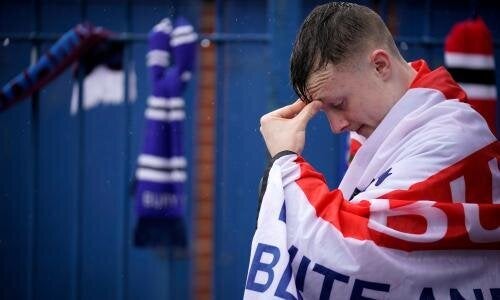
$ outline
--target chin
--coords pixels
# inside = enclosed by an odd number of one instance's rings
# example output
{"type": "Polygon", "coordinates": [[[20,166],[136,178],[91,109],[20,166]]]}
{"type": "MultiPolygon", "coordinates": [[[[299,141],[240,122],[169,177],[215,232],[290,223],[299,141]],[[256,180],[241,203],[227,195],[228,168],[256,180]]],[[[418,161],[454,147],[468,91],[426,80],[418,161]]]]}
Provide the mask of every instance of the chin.
{"type": "Polygon", "coordinates": [[[357,133],[362,136],[366,138],[367,139],[372,134],[373,130],[371,128],[364,125],[362,125],[356,130],[356,134],[357,133]]]}

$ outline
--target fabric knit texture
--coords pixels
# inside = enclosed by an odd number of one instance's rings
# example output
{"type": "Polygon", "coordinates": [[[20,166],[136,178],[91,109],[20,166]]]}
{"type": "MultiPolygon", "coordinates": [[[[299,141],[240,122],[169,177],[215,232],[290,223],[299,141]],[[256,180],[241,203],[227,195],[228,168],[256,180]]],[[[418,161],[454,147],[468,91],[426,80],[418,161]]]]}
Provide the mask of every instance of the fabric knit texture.
{"type": "Polygon", "coordinates": [[[153,28],[149,36],[149,50],[146,57],[146,62],[149,69],[152,91],[147,103],[145,114],[145,132],[136,172],[135,195],[135,208],[138,219],[134,241],[137,246],[166,246],[171,245],[181,248],[185,247],[187,242],[184,218],[186,199],[185,185],[187,180],[187,162],[183,146],[184,142],[183,127],[186,116],[184,100],[182,96],[193,71],[197,38],[192,26],[184,18],[180,17],[172,24],[169,19],[164,19],[153,28]]]}

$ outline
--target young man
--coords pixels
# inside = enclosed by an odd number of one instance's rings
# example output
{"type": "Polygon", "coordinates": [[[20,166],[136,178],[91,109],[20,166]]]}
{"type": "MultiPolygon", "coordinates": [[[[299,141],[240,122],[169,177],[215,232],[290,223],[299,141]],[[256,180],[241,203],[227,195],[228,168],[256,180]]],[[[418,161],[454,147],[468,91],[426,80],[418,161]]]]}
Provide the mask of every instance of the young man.
{"type": "Polygon", "coordinates": [[[315,8],[303,23],[294,46],[291,61],[291,79],[294,88],[301,99],[290,105],[269,113],[261,118],[261,131],[272,159],[270,168],[263,181],[262,202],[257,229],[254,237],[245,294],[248,299],[266,297],[317,299],[461,299],[500,298],[500,144],[489,130],[483,118],[465,103],[466,95],[443,67],[431,71],[423,60],[408,64],[400,55],[389,31],[378,15],[366,7],[345,3],[330,3],[315,8]],[[308,122],[320,109],[326,114],[333,132],[353,131],[367,138],[351,163],[338,189],[329,190],[321,174],[317,173],[300,155],[305,143],[305,130],[308,122]]]}

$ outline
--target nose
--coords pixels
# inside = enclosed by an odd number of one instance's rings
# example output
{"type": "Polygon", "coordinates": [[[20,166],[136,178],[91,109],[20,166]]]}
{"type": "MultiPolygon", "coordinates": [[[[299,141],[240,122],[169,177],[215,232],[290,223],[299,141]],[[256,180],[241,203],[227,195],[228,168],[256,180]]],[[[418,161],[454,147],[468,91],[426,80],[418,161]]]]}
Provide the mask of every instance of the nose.
{"type": "Polygon", "coordinates": [[[337,134],[347,130],[349,126],[349,121],[341,114],[333,114],[331,113],[326,115],[329,121],[330,127],[332,131],[333,132],[337,134]]]}

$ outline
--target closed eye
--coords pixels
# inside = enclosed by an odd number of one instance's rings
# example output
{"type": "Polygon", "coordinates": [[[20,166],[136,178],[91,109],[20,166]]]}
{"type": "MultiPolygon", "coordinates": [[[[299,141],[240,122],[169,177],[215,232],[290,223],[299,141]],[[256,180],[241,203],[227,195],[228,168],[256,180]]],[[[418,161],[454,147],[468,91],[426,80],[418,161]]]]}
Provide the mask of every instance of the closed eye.
{"type": "Polygon", "coordinates": [[[329,103],[327,105],[329,109],[338,110],[342,110],[344,106],[345,101],[343,100],[345,99],[341,99],[341,100],[329,103]]]}

